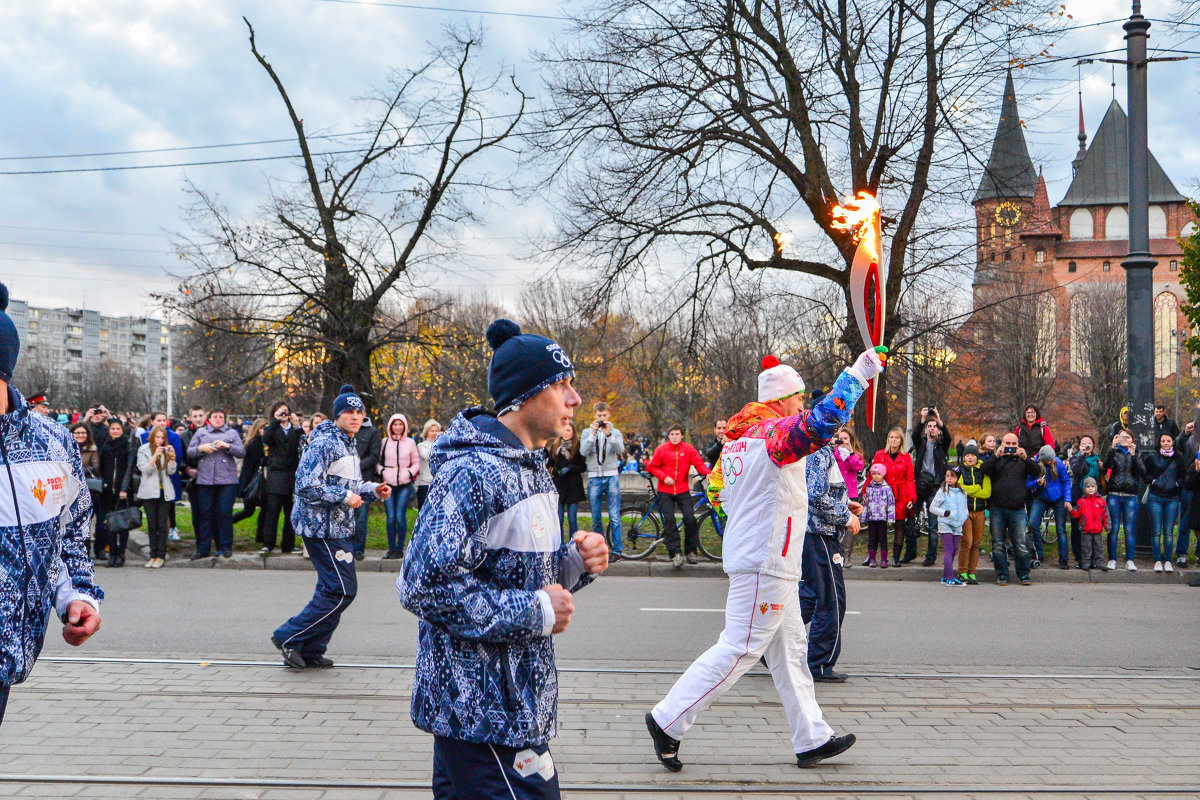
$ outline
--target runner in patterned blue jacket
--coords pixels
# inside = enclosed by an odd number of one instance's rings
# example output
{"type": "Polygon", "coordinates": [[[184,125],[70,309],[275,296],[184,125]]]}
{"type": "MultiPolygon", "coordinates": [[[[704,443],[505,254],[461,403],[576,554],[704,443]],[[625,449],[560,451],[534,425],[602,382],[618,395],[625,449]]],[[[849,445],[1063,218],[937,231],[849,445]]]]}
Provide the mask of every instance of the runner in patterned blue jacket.
{"type": "Polygon", "coordinates": [[[84,543],[92,510],[78,447],[64,427],[31,410],[15,387],[9,386],[20,348],[15,326],[5,312],[8,302],[8,289],[0,283],[0,722],[11,685],[26,680],[42,647],[52,609],[64,623],[63,637],[72,645],[80,645],[100,627],[99,603],[104,594],[94,581],[93,568],[84,543]]]}
{"type": "Polygon", "coordinates": [[[499,416],[477,407],[460,413],[436,442],[429,461],[433,476],[397,585],[403,605],[421,619],[411,709],[415,726],[434,735],[434,797],[558,798],[557,776],[547,744],[556,731],[557,679],[551,635],[564,629],[573,609],[569,594],[590,583],[607,565],[608,553],[600,534],[580,531],[569,545],[561,545],[557,511],[558,496],[545,462],[544,441],[564,427],[581,400],[570,384],[574,371],[560,347],[544,337],[520,334],[516,324],[499,320],[487,333],[495,351],[488,381],[499,416]]]}

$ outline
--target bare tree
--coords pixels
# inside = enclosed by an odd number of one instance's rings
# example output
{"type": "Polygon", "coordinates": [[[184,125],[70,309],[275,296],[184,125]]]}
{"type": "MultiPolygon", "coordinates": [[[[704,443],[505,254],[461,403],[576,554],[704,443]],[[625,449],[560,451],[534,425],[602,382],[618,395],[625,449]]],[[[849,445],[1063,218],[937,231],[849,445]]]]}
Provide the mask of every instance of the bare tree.
{"type": "Polygon", "coordinates": [[[304,179],[273,193],[256,220],[237,220],[210,195],[192,186],[194,232],[180,238],[178,248],[191,270],[183,279],[185,292],[158,298],[185,318],[208,330],[266,340],[277,354],[302,354],[318,366],[323,388],[320,405],[328,408],[343,381],[353,383],[372,405],[371,354],[390,345],[412,342],[415,320],[381,314],[400,291],[412,288],[418,269],[455,261],[454,228],[473,217],[472,203],[507,185],[476,166],[482,155],[503,147],[522,119],[526,96],[503,71],[478,77],[474,58],[483,43],[479,32],[454,33],[420,66],[400,72],[374,101],[379,110],[347,149],[313,152],[314,139],[279,74],[258,48],[253,27],[247,22],[251,52],[278,92],[297,137],[304,179]],[[498,115],[492,104],[508,90],[515,96],[510,113],[498,115]],[[251,304],[232,301],[253,297],[251,304]]]}
{"type": "Polygon", "coordinates": [[[1097,431],[1119,417],[1120,408],[1127,402],[1126,371],[1127,342],[1125,313],[1125,287],[1120,283],[1098,282],[1077,286],[1070,300],[1071,369],[1078,377],[1082,406],[1097,431]]]}
{"type": "MultiPolygon", "coordinates": [[[[700,294],[718,278],[746,269],[776,269],[812,276],[838,287],[848,301],[848,268],[855,247],[848,234],[833,227],[830,209],[845,195],[865,189],[881,197],[885,207],[888,339],[903,327],[900,300],[913,279],[936,266],[966,269],[972,259],[972,239],[945,235],[946,218],[965,218],[973,154],[992,132],[992,115],[979,113],[996,77],[1017,58],[1040,50],[1059,6],[1048,2],[1020,3],[864,0],[858,2],[711,0],[600,0],[574,18],[574,30],[542,58],[549,68],[552,105],[540,144],[553,163],[552,179],[562,190],[560,229],[549,251],[596,269],[613,292],[665,261],[680,290],[700,294]],[[798,251],[788,244],[787,235],[811,216],[821,235],[798,251]],[[664,253],[684,248],[683,263],[664,253]]],[[[847,323],[840,332],[847,345],[859,338],[847,323]]]]}
{"type": "Polygon", "coordinates": [[[971,389],[993,422],[1016,424],[1027,404],[1042,406],[1060,384],[1062,369],[1058,356],[1069,332],[1044,275],[1034,275],[1019,268],[977,288],[977,308],[968,325],[963,328],[957,348],[964,356],[959,366],[974,382],[971,389]]]}

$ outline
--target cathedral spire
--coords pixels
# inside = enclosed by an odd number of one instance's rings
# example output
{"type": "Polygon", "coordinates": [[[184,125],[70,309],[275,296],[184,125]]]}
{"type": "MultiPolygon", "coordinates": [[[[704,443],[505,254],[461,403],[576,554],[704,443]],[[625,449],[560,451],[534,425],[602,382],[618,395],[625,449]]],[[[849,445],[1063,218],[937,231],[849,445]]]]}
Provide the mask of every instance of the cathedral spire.
{"type": "Polygon", "coordinates": [[[1034,196],[1037,175],[1029,154],[1018,109],[1012,72],[1009,68],[1006,78],[1000,118],[988,163],[974,199],[975,203],[992,199],[1007,199],[1030,198],[1034,196]]]}
{"type": "Polygon", "coordinates": [[[1080,89],[1079,98],[1078,125],[1078,133],[1077,138],[1079,142],[1079,149],[1075,158],[1072,163],[1072,172],[1073,176],[1078,173],[1080,167],[1087,152],[1087,135],[1085,130],[1084,119],[1082,104],[1082,94],[1080,89]]]}

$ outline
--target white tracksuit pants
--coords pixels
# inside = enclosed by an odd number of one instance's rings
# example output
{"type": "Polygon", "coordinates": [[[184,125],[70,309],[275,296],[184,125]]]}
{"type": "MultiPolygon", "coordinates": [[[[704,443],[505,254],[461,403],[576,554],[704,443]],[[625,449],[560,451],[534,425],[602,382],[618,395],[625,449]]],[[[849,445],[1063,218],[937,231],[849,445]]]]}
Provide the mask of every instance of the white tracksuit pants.
{"type": "Polygon", "coordinates": [[[833,735],[816,701],[814,684],[807,662],[807,636],[798,600],[798,581],[757,574],[731,574],[726,609],[726,625],[717,643],[699,657],[677,681],[668,694],[652,711],[655,721],[670,737],[682,740],[700,713],[721,696],[764,654],[791,728],[794,752],[801,753],[823,745],[833,735]]]}

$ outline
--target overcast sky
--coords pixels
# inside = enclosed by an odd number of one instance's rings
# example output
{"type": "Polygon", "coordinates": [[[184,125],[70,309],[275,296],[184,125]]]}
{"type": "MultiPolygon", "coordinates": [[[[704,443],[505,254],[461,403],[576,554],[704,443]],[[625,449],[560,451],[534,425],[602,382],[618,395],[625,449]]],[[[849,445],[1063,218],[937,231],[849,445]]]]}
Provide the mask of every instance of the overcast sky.
{"type": "MultiPolygon", "coordinates": [[[[46,0],[0,3],[0,81],[8,93],[0,129],[0,173],[176,163],[265,156],[295,152],[292,143],[73,158],[48,156],[202,146],[287,138],[292,134],[277,94],[248,51],[242,14],[254,22],[261,47],[283,78],[309,129],[337,130],[348,120],[362,119],[364,109],[353,100],[381,84],[390,70],[411,63],[447,21],[484,23],[488,32],[487,60],[511,64],[524,85],[536,91],[539,80],[528,53],[565,29],[556,0],[416,0],[412,3],[467,9],[458,13],[309,0],[46,0]],[[481,15],[481,8],[530,16],[481,15]]],[[[0,273],[16,298],[41,306],[85,306],[109,314],[154,314],[147,293],[169,289],[170,233],[184,229],[185,177],[218,195],[234,209],[249,213],[262,199],[269,179],[295,177],[294,161],[34,175],[0,174],[0,273]]],[[[1067,190],[1076,143],[1076,67],[1063,63],[1024,74],[1019,99],[1033,159],[1044,168],[1052,203],[1067,190]]],[[[1150,146],[1181,192],[1193,196],[1200,178],[1198,62],[1164,63],[1151,67],[1150,146]]],[[[467,289],[490,285],[501,298],[513,299],[536,266],[522,261],[524,234],[549,223],[550,209],[530,203],[518,209],[494,208],[467,244],[470,262],[443,281],[445,287],[467,289]]],[[[1071,30],[1053,49],[1061,56],[1124,48],[1120,23],[1071,30]]],[[[1082,67],[1084,111],[1090,136],[1112,98],[1108,65],[1082,67]]],[[[1066,4],[1077,25],[1126,17],[1130,4],[1115,0],[1075,0],[1066,4]]],[[[1176,28],[1154,24],[1151,46],[1200,50],[1200,27],[1176,28]]],[[[1147,17],[1170,18],[1172,2],[1144,2],[1147,17]]],[[[1117,99],[1125,106],[1124,73],[1117,68],[1117,99]]]]}

